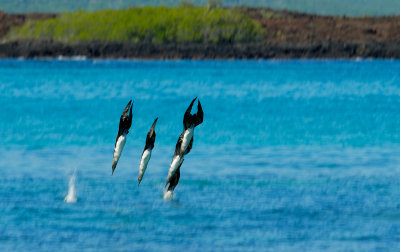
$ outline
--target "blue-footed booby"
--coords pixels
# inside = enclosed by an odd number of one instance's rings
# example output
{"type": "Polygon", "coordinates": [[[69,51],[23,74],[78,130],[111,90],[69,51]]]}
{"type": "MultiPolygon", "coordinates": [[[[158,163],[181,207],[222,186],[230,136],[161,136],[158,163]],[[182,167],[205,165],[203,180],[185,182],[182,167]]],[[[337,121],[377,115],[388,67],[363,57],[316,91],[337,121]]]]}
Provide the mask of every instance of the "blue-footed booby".
{"type": "Polygon", "coordinates": [[[132,101],[131,99],[125,108],[120,118],[119,128],[115,143],[114,153],[113,155],[112,174],[112,176],[116,167],[121,154],[126,142],[126,138],[132,123],[132,101]]]}
{"type": "Polygon", "coordinates": [[[148,133],[147,132],[146,143],[142,153],[141,161],[139,167],[138,185],[139,187],[141,180],[142,182],[143,177],[148,165],[148,163],[151,157],[152,149],[153,151],[156,135],[155,130],[155,126],[158,119],[159,118],[156,118],[153,123],[148,133]]]}
{"type": "Polygon", "coordinates": [[[193,143],[194,128],[203,122],[203,112],[202,107],[200,102],[198,100],[197,113],[192,115],[191,112],[194,103],[197,97],[192,100],[184,115],[183,122],[184,129],[178,139],[175,150],[173,158],[169,169],[168,176],[166,180],[166,186],[169,184],[167,191],[173,191],[177,185],[179,181],[180,175],[180,168],[184,160],[184,156],[189,153],[192,147],[193,143]]]}

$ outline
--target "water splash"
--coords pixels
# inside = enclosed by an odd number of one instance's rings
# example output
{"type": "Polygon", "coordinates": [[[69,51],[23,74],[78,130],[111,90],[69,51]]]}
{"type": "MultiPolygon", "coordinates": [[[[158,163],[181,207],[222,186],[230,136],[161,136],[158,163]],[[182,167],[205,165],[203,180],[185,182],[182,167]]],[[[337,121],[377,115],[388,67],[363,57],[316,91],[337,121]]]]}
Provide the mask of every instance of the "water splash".
{"type": "Polygon", "coordinates": [[[76,177],[76,167],[69,181],[69,186],[68,193],[64,199],[65,202],[70,203],[75,203],[77,202],[76,193],[75,185],[76,177]]]}
{"type": "Polygon", "coordinates": [[[171,200],[175,197],[174,196],[173,192],[168,190],[169,191],[165,191],[163,195],[163,199],[166,200],[171,200]]]}

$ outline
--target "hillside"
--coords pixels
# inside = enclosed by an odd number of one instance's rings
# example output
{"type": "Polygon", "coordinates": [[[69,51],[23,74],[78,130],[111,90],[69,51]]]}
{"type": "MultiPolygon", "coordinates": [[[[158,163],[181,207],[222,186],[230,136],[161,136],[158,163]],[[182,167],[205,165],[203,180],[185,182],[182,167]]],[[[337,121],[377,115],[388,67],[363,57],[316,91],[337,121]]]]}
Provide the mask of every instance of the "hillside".
{"type": "Polygon", "coordinates": [[[19,15],[0,13],[0,49],[0,57],[49,57],[82,55],[87,57],[114,58],[346,58],[363,57],[386,58],[400,58],[400,17],[361,17],[355,18],[313,15],[295,12],[274,10],[266,8],[218,8],[212,9],[182,6],[178,8],[158,7],[134,8],[116,11],[108,10],[93,12],[80,11],[56,15],[47,14],[43,15],[37,14],[19,15]]]}
{"type": "MultiPolygon", "coordinates": [[[[354,0],[350,1],[338,0],[223,0],[223,6],[234,6],[265,7],[282,10],[283,9],[294,11],[324,15],[371,16],[377,16],[400,15],[400,1],[396,0],[354,0]]],[[[105,0],[12,0],[0,0],[0,10],[11,13],[43,12],[48,13],[58,13],[75,11],[80,9],[89,11],[107,9],[121,9],[133,6],[175,6],[180,4],[183,0],[115,0],[111,1],[105,0]]],[[[186,2],[191,2],[197,5],[207,5],[208,0],[186,0],[186,2]]]]}
{"type": "Polygon", "coordinates": [[[92,12],[77,11],[73,13],[66,13],[51,19],[34,22],[28,22],[19,28],[12,29],[8,37],[11,40],[25,39],[48,40],[64,42],[91,41],[118,41],[141,42],[172,43],[181,42],[212,43],[223,43],[256,42],[262,40],[262,32],[259,22],[251,20],[246,13],[237,9],[230,9],[183,6],[175,7],[160,7],[131,8],[122,10],[104,10],[92,12]]]}

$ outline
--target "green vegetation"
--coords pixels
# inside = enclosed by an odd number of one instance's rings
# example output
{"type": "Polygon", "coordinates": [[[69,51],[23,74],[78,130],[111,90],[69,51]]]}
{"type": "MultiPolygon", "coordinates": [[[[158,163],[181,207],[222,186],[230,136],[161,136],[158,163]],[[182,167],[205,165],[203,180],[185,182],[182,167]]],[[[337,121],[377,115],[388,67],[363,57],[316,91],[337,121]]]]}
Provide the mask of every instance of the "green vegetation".
{"type": "Polygon", "coordinates": [[[105,41],[121,41],[165,43],[172,42],[192,42],[227,43],[257,41],[262,39],[262,33],[261,26],[236,9],[230,9],[199,7],[193,7],[186,4],[176,7],[155,7],[133,8],[122,10],[105,10],[92,12],[78,11],[71,13],[65,13],[56,18],[33,22],[27,22],[22,27],[11,30],[8,36],[9,40],[20,39],[29,39],[52,40],[65,42],[88,41],[98,40],[105,41]]]}
{"type": "Polygon", "coordinates": [[[278,13],[272,11],[268,11],[264,9],[262,9],[261,8],[260,13],[263,17],[263,18],[267,19],[274,18],[279,18],[281,15],[278,13]]]}
{"type": "MultiPolygon", "coordinates": [[[[400,0],[354,0],[350,1],[338,0],[184,0],[199,6],[208,6],[213,4],[219,6],[223,3],[223,6],[241,6],[264,7],[268,7],[276,9],[285,9],[310,13],[333,15],[364,16],[365,15],[375,16],[388,15],[400,15],[400,0]]],[[[53,12],[60,13],[68,11],[72,12],[81,9],[88,11],[107,9],[119,9],[128,8],[134,6],[178,6],[182,0],[88,0],[0,0],[0,10],[13,13],[36,12],[53,12]]]]}

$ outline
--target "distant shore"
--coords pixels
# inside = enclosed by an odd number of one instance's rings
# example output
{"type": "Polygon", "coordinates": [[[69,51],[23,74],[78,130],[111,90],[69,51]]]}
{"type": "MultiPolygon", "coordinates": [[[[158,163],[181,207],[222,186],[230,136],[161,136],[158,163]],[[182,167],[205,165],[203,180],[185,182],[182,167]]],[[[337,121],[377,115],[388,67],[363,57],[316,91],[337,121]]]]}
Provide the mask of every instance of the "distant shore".
{"type": "Polygon", "coordinates": [[[5,39],[8,31],[13,27],[21,26],[28,20],[41,20],[56,17],[56,14],[8,14],[0,12],[0,58],[12,58],[21,57],[28,58],[84,56],[90,58],[131,58],[166,59],[224,59],[301,58],[400,58],[400,17],[361,17],[355,18],[311,15],[285,11],[278,11],[262,8],[242,8],[241,10],[252,19],[260,23],[265,34],[262,41],[239,43],[227,43],[169,42],[168,43],[112,41],[86,41],[65,43],[52,40],[40,40],[22,39],[9,41],[5,39]]]}
{"type": "Polygon", "coordinates": [[[119,42],[104,42],[100,41],[92,42],[81,42],[73,44],[64,44],[59,42],[49,41],[17,41],[0,44],[0,58],[15,58],[19,57],[28,58],[44,58],[66,56],[64,57],[83,56],[90,58],[132,58],[155,59],[257,59],[280,58],[284,59],[297,58],[400,58],[400,43],[338,43],[338,42],[311,44],[283,44],[271,45],[259,43],[251,44],[199,44],[193,43],[171,44],[135,43],[119,42]]]}

